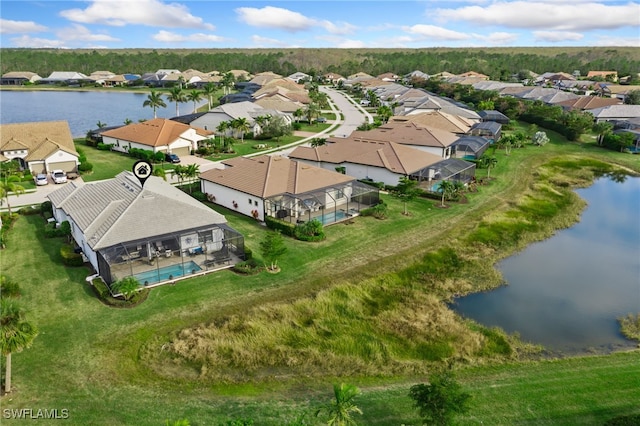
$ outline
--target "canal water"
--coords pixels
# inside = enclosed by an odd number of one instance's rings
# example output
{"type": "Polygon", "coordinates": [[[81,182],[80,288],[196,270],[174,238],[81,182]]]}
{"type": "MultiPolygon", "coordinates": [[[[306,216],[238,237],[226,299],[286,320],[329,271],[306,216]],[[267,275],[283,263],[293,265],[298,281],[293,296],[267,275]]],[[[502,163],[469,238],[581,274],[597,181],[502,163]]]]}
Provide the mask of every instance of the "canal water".
{"type": "Polygon", "coordinates": [[[579,223],[568,229],[562,230],[548,240],[533,244],[522,252],[506,259],[497,265],[508,285],[489,292],[470,295],[457,300],[453,308],[462,315],[490,327],[497,326],[509,333],[518,333],[524,341],[542,345],[551,352],[570,355],[585,353],[605,353],[615,350],[634,347],[635,343],[626,339],[620,334],[617,318],[627,314],[640,312],[640,178],[628,178],[621,183],[609,178],[599,178],[591,187],[576,191],[589,203],[579,223]]]}

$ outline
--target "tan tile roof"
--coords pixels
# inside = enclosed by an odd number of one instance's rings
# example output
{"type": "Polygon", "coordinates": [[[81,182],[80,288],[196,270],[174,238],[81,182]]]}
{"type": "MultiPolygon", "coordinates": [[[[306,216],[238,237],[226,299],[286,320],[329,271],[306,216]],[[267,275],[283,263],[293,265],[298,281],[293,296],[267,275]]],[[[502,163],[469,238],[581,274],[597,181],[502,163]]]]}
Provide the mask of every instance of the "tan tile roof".
{"type": "Polygon", "coordinates": [[[439,156],[410,147],[386,141],[367,141],[350,138],[329,138],[326,144],[318,147],[297,146],[289,155],[290,158],[321,162],[325,162],[334,164],[351,163],[383,168],[398,174],[407,175],[413,173],[438,162],[443,159],[439,156]]]}
{"type": "Polygon", "coordinates": [[[374,129],[367,131],[354,131],[351,135],[351,137],[359,139],[375,141],[390,141],[404,145],[408,145],[434,147],[447,147],[458,139],[458,135],[450,132],[435,128],[429,128],[420,125],[414,122],[391,122],[374,129]]]}
{"type": "MultiPolygon", "coordinates": [[[[162,118],[158,118],[139,123],[135,123],[105,132],[101,135],[105,136],[141,144],[154,147],[169,145],[175,141],[186,131],[190,129],[188,125],[175,121],[162,118]]],[[[203,129],[196,129],[198,134],[205,136],[214,133],[203,129]]]]}
{"type": "Polygon", "coordinates": [[[17,149],[27,149],[29,152],[27,159],[28,161],[44,159],[57,150],[61,150],[69,153],[78,156],[67,121],[53,121],[51,122],[37,122],[8,124],[0,125],[0,151],[5,151],[17,149]]]}
{"type": "Polygon", "coordinates": [[[455,116],[441,111],[432,111],[430,112],[426,112],[403,116],[397,116],[391,117],[390,122],[412,122],[418,125],[433,129],[437,129],[452,133],[463,134],[467,133],[475,122],[459,116],[455,116]]]}
{"type": "Polygon", "coordinates": [[[354,178],[335,172],[316,167],[280,156],[263,155],[263,156],[249,158],[239,157],[225,161],[227,169],[211,169],[201,174],[199,178],[258,197],[265,198],[286,193],[293,194],[300,194],[319,189],[346,183],[354,180],[354,178]]]}
{"type": "Polygon", "coordinates": [[[270,109],[285,112],[294,112],[298,109],[306,107],[301,102],[287,101],[268,98],[263,98],[255,101],[254,103],[266,109],[270,109]]]}

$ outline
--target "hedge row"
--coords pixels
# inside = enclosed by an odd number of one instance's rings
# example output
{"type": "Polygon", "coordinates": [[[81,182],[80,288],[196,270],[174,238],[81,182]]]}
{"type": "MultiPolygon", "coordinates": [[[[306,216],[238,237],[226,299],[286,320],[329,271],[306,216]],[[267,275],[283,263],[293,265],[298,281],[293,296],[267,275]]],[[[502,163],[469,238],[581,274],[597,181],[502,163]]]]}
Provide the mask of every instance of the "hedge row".
{"type": "Polygon", "coordinates": [[[282,234],[293,237],[295,236],[295,231],[296,225],[292,224],[279,219],[274,218],[270,216],[265,216],[265,222],[268,228],[280,231],[282,234]]]}
{"type": "Polygon", "coordinates": [[[75,253],[73,245],[65,244],[60,247],[60,252],[62,259],[63,264],[67,266],[83,266],[84,262],[80,253],[75,253]]]}

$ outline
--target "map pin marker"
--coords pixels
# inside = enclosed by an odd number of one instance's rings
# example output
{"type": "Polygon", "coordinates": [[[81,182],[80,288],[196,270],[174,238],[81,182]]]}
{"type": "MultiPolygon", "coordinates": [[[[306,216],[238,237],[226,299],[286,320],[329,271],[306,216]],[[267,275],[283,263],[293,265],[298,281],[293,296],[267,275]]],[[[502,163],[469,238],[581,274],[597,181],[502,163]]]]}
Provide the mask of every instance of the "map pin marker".
{"type": "Polygon", "coordinates": [[[142,187],[144,187],[144,184],[148,177],[152,175],[153,167],[151,163],[147,161],[143,160],[139,160],[134,164],[132,169],[133,173],[138,179],[140,182],[142,187]]]}

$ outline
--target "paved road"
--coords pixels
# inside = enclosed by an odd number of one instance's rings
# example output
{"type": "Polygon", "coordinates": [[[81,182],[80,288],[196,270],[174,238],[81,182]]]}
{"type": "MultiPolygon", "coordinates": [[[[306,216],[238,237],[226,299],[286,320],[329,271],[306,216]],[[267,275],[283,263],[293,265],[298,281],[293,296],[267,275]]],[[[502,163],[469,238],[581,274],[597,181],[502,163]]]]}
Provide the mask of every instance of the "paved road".
{"type": "MultiPolygon", "coordinates": [[[[320,90],[329,96],[331,111],[338,112],[338,120],[330,121],[331,126],[323,131],[307,137],[302,140],[290,145],[281,147],[276,150],[258,152],[249,156],[266,154],[279,155],[288,155],[296,146],[307,143],[317,137],[346,137],[365,121],[373,123],[373,117],[348,95],[329,87],[321,86],[320,90]]],[[[51,183],[45,186],[38,187],[34,190],[19,196],[11,195],[9,200],[12,210],[22,207],[41,203],[47,200],[47,195],[51,192],[60,188],[62,184],[56,185],[51,183]]],[[[208,160],[195,156],[183,156],[180,163],[184,165],[193,164],[198,164],[201,172],[215,168],[224,168],[220,163],[208,160]]],[[[166,174],[167,181],[174,184],[179,182],[172,175],[166,174]]],[[[4,211],[8,208],[4,199],[0,210],[4,211]]],[[[83,179],[80,177],[73,181],[78,184],[83,184],[83,179]]]]}

